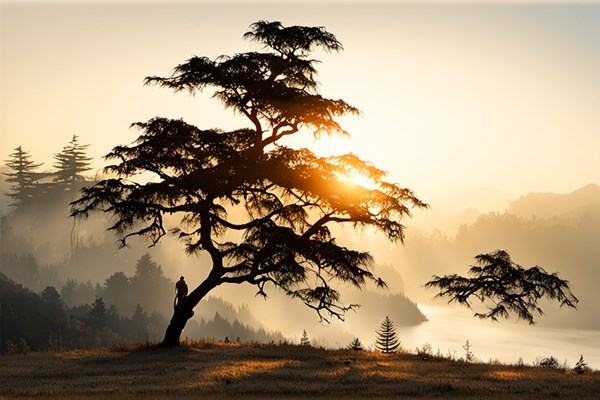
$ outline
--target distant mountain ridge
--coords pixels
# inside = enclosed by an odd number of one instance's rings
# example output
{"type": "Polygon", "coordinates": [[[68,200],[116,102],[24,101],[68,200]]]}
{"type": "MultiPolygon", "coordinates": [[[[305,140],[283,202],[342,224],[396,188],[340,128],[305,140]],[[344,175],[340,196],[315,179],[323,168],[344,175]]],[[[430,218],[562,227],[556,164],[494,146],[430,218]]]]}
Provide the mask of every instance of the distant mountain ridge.
{"type": "Polygon", "coordinates": [[[506,213],[529,219],[533,217],[542,218],[567,217],[572,216],[580,216],[586,213],[593,215],[600,215],[600,186],[595,184],[589,184],[569,194],[543,193],[533,193],[522,196],[518,200],[511,202],[506,213]]]}

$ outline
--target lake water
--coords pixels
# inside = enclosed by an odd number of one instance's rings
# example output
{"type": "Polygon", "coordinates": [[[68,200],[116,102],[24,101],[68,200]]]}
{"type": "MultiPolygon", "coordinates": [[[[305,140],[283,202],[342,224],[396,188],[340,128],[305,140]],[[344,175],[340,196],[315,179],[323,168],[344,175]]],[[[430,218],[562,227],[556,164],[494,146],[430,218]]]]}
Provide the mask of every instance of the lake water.
{"type": "Polygon", "coordinates": [[[468,339],[476,359],[483,361],[497,360],[506,363],[517,363],[521,357],[524,363],[531,364],[545,357],[553,356],[562,364],[566,360],[568,366],[573,367],[582,354],[589,367],[600,370],[600,331],[553,328],[536,325],[531,326],[522,322],[516,323],[511,320],[503,320],[497,323],[474,318],[469,311],[456,308],[425,306],[418,306],[428,317],[430,321],[414,327],[398,327],[397,331],[404,348],[413,350],[427,342],[431,345],[434,353],[439,350],[445,356],[449,354],[459,357],[465,357],[464,345],[468,339]]]}

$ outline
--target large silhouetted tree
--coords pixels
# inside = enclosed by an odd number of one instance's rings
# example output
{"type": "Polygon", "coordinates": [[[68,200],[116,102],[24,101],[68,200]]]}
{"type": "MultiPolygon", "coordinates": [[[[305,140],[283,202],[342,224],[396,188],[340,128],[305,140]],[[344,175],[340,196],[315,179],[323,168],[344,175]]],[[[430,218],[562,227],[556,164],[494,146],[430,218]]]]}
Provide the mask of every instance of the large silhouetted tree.
{"type": "Polygon", "coordinates": [[[247,118],[249,126],[230,131],[215,129],[204,130],[180,120],[157,117],[146,122],[133,124],[142,133],[132,145],[115,147],[105,158],[117,161],[105,170],[113,176],[83,190],[81,198],[72,204],[73,217],[87,217],[91,211],[101,210],[111,214],[116,222],[109,228],[121,234],[123,246],[130,236],[145,236],[155,245],[167,232],[165,216],[178,215],[180,223],[172,230],[185,242],[188,254],[207,252],[212,260],[206,277],[176,308],[165,334],[163,345],[178,345],[181,332],[201,299],[217,286],[228,283],[249,283],[256,286],[259,294],[266,295],[269,286],[276,287],[312,308],[324,319],[343,316],[353,305],[344,304],[330,282],[341,281],[361,288],[368,280],[384,285],[372,272],[373,259],[369,253],[346,248],[337,243],[329,228],[335,224],[375,228],[393,241],[402,241],[404,237],[403,219],[408,217],[411,207],[426,207],[410,190],[386,181],[384,172],[352,154],[330,157],[318,157],[306,148],[296,149],[285,146],[283,139],[291,135],[347,135],[335,118],[360,112],[344,101],[325,98],[318,93],[315,60],[309,56],[318,48],[327,52],[339,52],[343,45],[323,27],[285,26],[278,22],[258,21],[244,37],[263,46],[263,52],[250,52],[216,58],[194,57],[176,67],[170,77],[148,77],[146,83],[193,94],[210,88],[225,107],[247,118]],[[359,173],[371,179],[372,187],[361,187],[344,178],[359,173]],[[138,175],[149,173],[155,177],[144,181],[138,175]]]}
{"type": "Polygon", "coordinates": [[[535,317],[544,315],[537,301],[544,297],[559,301],[562,306],[575,307],[579,300],[573,295],[568,281],[561,279],[557,273],[547,273],[543,268],[536,266],[526,269],[513,262],[506,251],[500,250],[490,253],[476,256],[476,264],[470,268],[469,273],[472,277],[463,277],[456,274],[441,277],[435,276],[425,286],[439,289],[438,297],[448,297],[450,302],[455,302],[471,307],[470,302],[473,298],[489,305],[487,313],[476,312],[475,316],[484,319],[490,319],[496,321],[500,318],[508,318],[511,313],[531,324],[535,324],[535,317]]]}
{"type": "Polygon", "coordinates": [[[33,198],[37,182],[43,175],[35,171],[43,164],[37,164],[31,160],[31,155],[26,151],[22,150],[22,146],[18,146],[9,156],[10,157],[6,162],[6,166],[10,168],[13,172],[3,173],[7,177],[6,180],[10,185],[10,193],[6,194],[13,200],[10,206],[17,207],[27,205],[33,198]]]}

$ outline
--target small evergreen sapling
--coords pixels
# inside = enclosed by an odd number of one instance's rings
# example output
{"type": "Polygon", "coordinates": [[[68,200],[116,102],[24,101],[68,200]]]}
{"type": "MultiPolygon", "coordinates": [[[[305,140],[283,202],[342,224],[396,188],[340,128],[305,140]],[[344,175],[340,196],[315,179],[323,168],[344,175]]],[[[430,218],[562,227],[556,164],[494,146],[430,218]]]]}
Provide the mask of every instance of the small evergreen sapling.
{"type": "Polygon", "coordinates": [[[400,346],[400,342],[397,336],[396,330],[392,321],[386,316],[379,329],[376,331],[375,348],[383,353],[393,353],[397,352],[400,346]]]}
{"type": "Polygon", "coordinates": [[[474,354],[472,351],[470,343],[468,339],[465,344],[462,346],[465,351],[465,361],[469,363],[473,362],[475,358],[474,354]]]}
{"type": "Polygon", "coordinates": [[[303,346],[311,346],[311,342],[306,332],[306,330],[303,330],[303,332],[300,343],[303,346]]]}
{"type": "Polygon", "coordinates": [[[354,340],[349,344],[348,349],[358,351],[364,350],[364,348],[362,344],[359,339],[360,338],[354,338],[354,340]]]}

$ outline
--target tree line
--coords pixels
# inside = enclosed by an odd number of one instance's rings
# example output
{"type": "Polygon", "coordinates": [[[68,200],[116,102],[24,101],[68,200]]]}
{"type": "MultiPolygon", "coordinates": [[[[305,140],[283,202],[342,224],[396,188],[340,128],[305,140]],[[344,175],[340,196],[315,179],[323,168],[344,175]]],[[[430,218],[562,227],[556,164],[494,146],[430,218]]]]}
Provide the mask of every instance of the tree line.
{"type": "MultiPolygon", "coordinates": [[[[117,342],[138,341],[158,341],[168,321],[164,316],[170,309],[173,300],[172,291],[175,282],[165,277],[161,266],[153,260],[149,254],[145,254],[136,261],[135,272],[130,278],[122,272],[113,273],[102,285],[69,280],[58,290],[53,286],[47,286],[38,293],[24,287],[4,274],[0,275],[1,322],[0,339],[2,352],[55,351],[88,348],[109,347],[117,342]]],[[[283,336],[276,332],[267,332],[263,329],[250,327],[237,320],[232,314],[225,316],[215,312],[212,319],[202,319],[191,324],[185,332],[188,337],[197,339],[202,338],[222,339],[228,337],[250,342],[269,342],[275,340],[283,340],[283,336]]],[[[22,262],[28,263],[32,274],[39,267],[33,256],[19,258],[22,262]]],[[[223,305],[214,309],[227,310],[227,304],[223,305]]],[[[220,303],[215,298],[212,303],[220,303]]]]}
{"type": "Polygon", "coordinates": [[[86,179],[83,174],[91,169],[91,159],[86,152],[89,145],[80,143],[77,135],[73,135],[69,143],[59,152],[54,155],[53,170],[44,172],[38,170],[44,164],[33,161],[30,153],[19,146],[11,153],[5,165],[12,171],[3,174],[7,177],[6,181],[10,186],[8,195],[12,201],[9,205],[15,208],[23,208],[39,202],[42,198],[46,199],[59,193],[67,192],[74,193],[86,179]]]}
{"type": "Polygon", "coordinates": [[[103,347],[109,347],[119,341],[137,341],[150,340],[159,334],[166,322],[164,317],[157,313],[148,314],[139,304],[131,316],[127,317],[120,315],[114,305],[108,306],[102,298],[96,298],[92,303],[70,307],[66,305],[57,289],[49,285],[38,294],[9,279],[6,275],[0,273],[1,313],[1,323],[0,332],[2,353],[36,351],[59,351],[103,347]]]}

